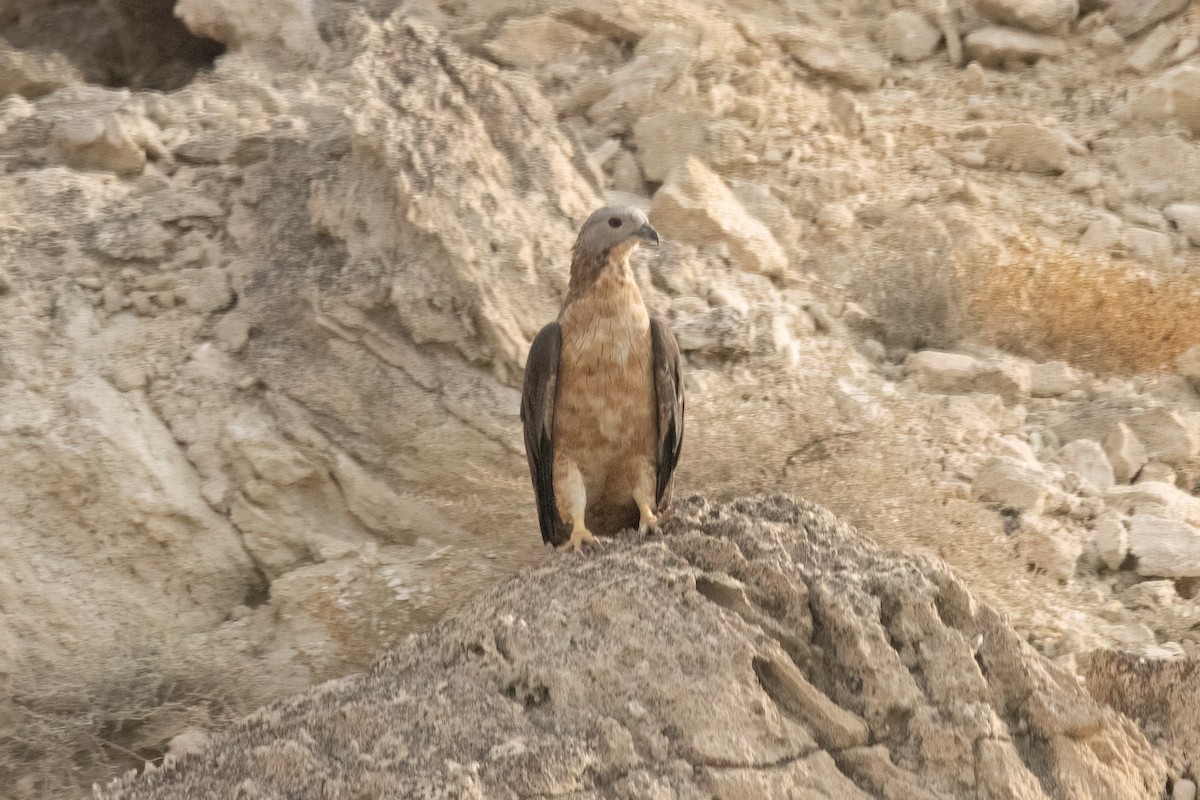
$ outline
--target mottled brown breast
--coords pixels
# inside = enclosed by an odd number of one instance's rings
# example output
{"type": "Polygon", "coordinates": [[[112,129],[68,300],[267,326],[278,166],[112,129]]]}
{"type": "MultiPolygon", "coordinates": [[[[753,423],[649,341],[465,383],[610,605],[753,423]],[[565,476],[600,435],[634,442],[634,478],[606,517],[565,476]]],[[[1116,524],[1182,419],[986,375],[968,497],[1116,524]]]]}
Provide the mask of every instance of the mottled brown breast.
{"type": "Polygon", "coordinates": [[[559,318],[562,332],[562,347],[554,434],[556,451],[573,459],[579,467],[588,491],[588,506],[633,503],[630,496],[608,496],[632,484],[636,476],[620,474],[641,459],[654,463],[656,428],[649,319],[643,300],[627,264],[618,264],[603,272],[589,288],[564,306],[559,318]]]}

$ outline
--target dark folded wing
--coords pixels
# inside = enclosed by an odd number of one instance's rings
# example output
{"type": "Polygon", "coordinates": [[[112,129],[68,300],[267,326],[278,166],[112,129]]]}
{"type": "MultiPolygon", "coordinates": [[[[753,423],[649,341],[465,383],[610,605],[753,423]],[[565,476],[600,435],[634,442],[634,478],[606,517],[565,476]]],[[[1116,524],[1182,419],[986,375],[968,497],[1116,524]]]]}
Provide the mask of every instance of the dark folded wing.
{"type": "Polygon", "coordinates": [[[673,474],[678,463],[683,442],[685,401],[680,352],[675,336],[663,321],[653,318],[651,322],[652,351],[658,425],[658,439],[656,453],[656,500],[659,510],[665,510],[669,504],[673,474]]]}
{"type": "Polygon", "coordinates": [[[543,541],[557,546],[563,542],[562,530],[557,511],[553,481],[553,464],[554,452],[553,439],[555,404],[561,345],[561,333],[559,324],[555,322],[545,326],[532,343],[525,370],[520,417],[523,423],[525,448],[536,499],[539,522],[543,541]]]}

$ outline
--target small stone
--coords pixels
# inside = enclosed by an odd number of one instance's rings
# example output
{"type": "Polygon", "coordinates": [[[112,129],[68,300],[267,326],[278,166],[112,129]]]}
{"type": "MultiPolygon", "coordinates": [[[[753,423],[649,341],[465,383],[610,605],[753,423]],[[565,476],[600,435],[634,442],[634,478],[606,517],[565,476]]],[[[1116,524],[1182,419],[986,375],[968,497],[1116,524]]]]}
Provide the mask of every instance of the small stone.
{"type": "Polygon", "coordinates": [[[881,41],[886,51],[894,58],[904,61],[914,62],[924,60],[934,53],[942,37],[942,33],[921,14],[911,9],[900,9],[889,14],[882,24],[880,33],[881,41]]]}
{"type": "Polygon", "coordinates": [[[963,90],[969,94],[980,94],[986,90],[987,86],[987,75],[982,66],[977,61],[971,61],[963,70],[960,79],[960,85],[963,90]]]}
{"type": "Polygon", "coordinates": [[[130,299],[135,310],[139,314],[145,316],[151,316],[157,312],[150,293],[142,291],[134,291],[130,293],[130,299]]]}
{"type": "Polygon", "coordinates": [[[1200,420],[1194,415],[1165,408],[1159,408],[1129,416],[1126,422],[1145,447],[1147,458],[1173,465],[1179,465],[1200,454],[1200,420]]]}
{"type": "Polygon", "coordinates": [[[1115,571],[1121,567],[1129,552],[1129,542],[1128,531],[1120,516],[1111,512],[1107,512],[1096,519],[1094,533],[1098,554],[1108,569],[1115,571]]]}
{"type": "Polygon", "coordinates": [[[993,456],[981,465],[972,484],[972,493],[975,498],[984,502],[997,503],[1022,513],[1039,514],[1044,508],[1049,490],[1048,477],[1039,467],[1034,467],[1011,458],[993,456]]]}
{"type": "Polygon", "coordinates": [[[1130,69],[1140,75],[1145,75],[1151,73],[1177,44],[1178,36],[1170,26],[1164,24],[1157,27],[1141,41],[1129,56],[1126,63],[1130,69]]]}
{"type": "Polygon", "coordinates": [[[1173,249],[1170,237],[1160,232],[1138,227],[1130,227],[1126,233],[1126,241],[1130,257],[1142,263],[1154,266],[1165,266],[1171,264],[1173,257],[1173,249]]]}
{"type": "Polygon", "coordinates": [[[218,345],[226,352],[235,353],[240,351],[248,341],[250,328],[248,322],[242,317],[235,313],[225,314],[217,323],[215,329],[218,345]]]}
{"type": "Polygon", "coordinates": [[[1125,46],[1124,38],[1114,29],[1110,26],[1105,25],[1097,29],[1092,35],[1090,39],[1091,46],[1098,54],[1107,56],[1114,55],[1122,51],[1125,46]]]}
{"type": "Polygon", "coordinates": [[[985,154],[990,166],[1015,171],[1056,175],[1064,172],[1069,161],[1069,152],[1067,140],[1061,133],[1041,126],[1027,123],[1013,123],[1000,126],[995,130],[985,149],[985,154]]]}
{"type": "Polygon", "coordinates": [[[1114,0],[1103,13],[1106,19],[1118,33],[1127,38],[1136,35],[1158,22],[1178,13],[1187,7],[1189,0],[1114,0]]]}
{"type": "Polygon", "coordinates": [[[1034,397],[1044,398],[1061,396],[1081,387],[1082,377],[1079,372],[1064,362],[1058,361],[1029,366],[1030,379],[1029,392],[1034,397]]]}
{"type": "Polygon", "coordinates": [[[119,175],[134,175],[141,172],[146,161],[145,152],[134,140],[125,122],[114,114],[106,117],[74,117],[57,123],[51,133],[51,150],[57,160],[76,169],[113,172],[119,175]]]}
{"type": "Polygon", "coordinates": [[[534,16],[521,18],[510,18],[504,21],[495,38],[483,46],[488,54],[502,65],[527,70],[537,68],[553,62],[563,61],[580,52],[593,38],[587,31],[549,16],[534,16]]]}
{"type": "Polygon", "coordinates": [[[699,352],[725,356],[743,354],[749,351],[750,343],[745,317],[733,306],[721,306],[675,321],[672,326],[682,352],[699,352]]]}
{"type": "Polygon", "coordinates": [[[1101,175],[1098,171],[1090,169],[1085,169],[1075,173],[1068,180],[1068,190],[1073,193],[1084,192],[1089,192],[1100,187],[1102,179],[1101,175]]]}
{"type": "Polygon", "coordinates": [[[1131,553],[1138,558],[1138,575],[1172,578],[1200,576],[1200,530],[1184,522],[1146,514],[1135,514],[1130,521],[1129,537],[1131,553]]]}
{"type": "Polygon", "coordinates": [[[140,364],[132,363],[130,364],[119,364],[112,369],[111,379],[114,386],[121,391],[131,391],[143,388],[147,383],[147,374],[140,364]]]}
{"type": "Polygon", "coordinates": [[[1196,345],[1191,348],[1178,357],[1176,364],[1180,374],[1189,380],[1196,389],[1200,392],[1200,345],[1196,345]]]}
{"type": "Polygon", "coordinates": [[[641,196],[647,195],[645,181],[640,165],[635,156],[627,150],[621,148],[610,162],[611,187],[615,190],[641,196]]]}
{"type": "Polygon", "coordinates": [[[107,285],[101,292],[101,300],[106,312],[113,314],[117,313],[124,308],[124,297],[121,291],[115,286],[107,285]]]}
{"type": "Polygon", "coordinates": [[[1191,245],[1200,247],[1200,204],[1174,203],[1167,206],[1164,210],[1165,217],[1173,223],[1187,238],[1191,245]]]}
{"type": "Polygon", "coordinates": [[[844,135],[854,137],[862,135],[866,129],[867,123],[866,112],[852,93],[846,90],[838,90],[831,95],[829,101],[829,110],[835,124],[844,135]]]}
{"type": "Polygon", "coordinates": [[[1062,581],[1068,580],[1075,575],[1077,562],[1083,551],[1082,543],[1078,535],[1063,526],[1046,519],[1034,517],[1022,519],[1017,541],[1019,550],[1026,560],[1052,577],[1062,581]]]}
{"type": "Polygon", "coordinates": [[[1184,778],[1180,778],[1175,781],[1172,793],[1172,800],[1196,800],[1197,796],[1197,785],[1194,781],[1184,778]]]}
{"type": "Polygon", "coordinates": [[[853,89],[870,90],[879,88],[888,70],[888,63],[872,51],[823,34],[812,29],[793,29],[781,34],[780,39],[785,51],[810,70],[829,79],[853,89]]]}
{"type": "Polygon", "coordinates": [[[234,298],[228,277],[224,271],[216,267],[180,270],[177,274],[180,284],[178,291],[187,306],[193,310],[202,313],[211,313],[228,307],[234,298]]]}
{"type": "Polygon", "coordinates": [[[1115,484],[1113,469],[1101,445],[1093,440],[1079,439],[1064,446],[1059,452],[1058,461],[1065,469],[1076,474],[1096,490],[1104,492],[1115,484]]]}
{"type": "Polygon", "coordinates": [[[910,354],[905,361],[905,371],[910,374],[916,373],[919,387],[923,391],[942,394],[963,394],[973,390],[975,376],[979,365],[978,360],[971,356],[953,353],[926,350],[910,354]]]}
{"type": "Polygon", "coordinates": [[[1102,444],[1113,468],[1115,480],[1121,483],[1129,483],[1142,468],[1148,459],[1144,445],[1128,425],[1122,422],[1114,424],[1105,437],[1102,444]]]}
{"type": "Polygon", "coordinates": [[[1078,0],[975,0],[974,6],[979,12],[992,21],[1004,25],[1012,25],[1034,31],[1047,31],[1059,28],[1075,19],[1079,12],[1078,0]]]}
{"type": "Polygon", "coordinates": [[[1139,472],[1137,476],[1136,483],[1150,482],[1159,482],[1168,484],[1173,486],[1176,485],[1177,477],[1175,471],[1170,465],[1157,461],[1151,461],[1144,466],[1139,472]]]}
{"type": "Polygon", "coordinates": [[[12,95],[20,95],[33,100],[64,87],[82,83],[85,79],[63,54],[56,52],[41,52],[37,50],[11,47],[0,39],[0,98],[12,95]]]}
{"type": "MultiPolygon", "coordinates": [[[[1200,172],[1200,154],[1192,144],[1175,135],[1135,137],[1116,153],[1113,162],[1122,181],[1120,191],[1126,197],[1158,209],[1173,202],[1185,202],[1195,198],[1195,187],[1191,176],[1200,172]]],[[[1198,95],[1196,121],[1200,127],[1200,95],[1198,95]]]]}
{"type": "Polygon", "coordinates": [[[973,384],[973,391],[998,395],[1009,405],[1018,403],[1029,395],[1031,381],[1029,367],[1024,363],[1008,359],[991,359],[978,364],[973,384]]]}
{"type": "Polygon", "coordinates": [[[1058,57],[1066,54],[1066,46],[1060,38],[997,26],[989,26],[971,32],[965,39],[965,51],[968,58],[988,67],[1004,67],[1011,64],[1032,64],[1045,57],[1058,57]]]}
{"type": "Polygon", "coordinates": [[[1079,244],[1084,247],[1108,252],[1124,248],[1125,242],[1125,224],[1117,215],[1107,212],[1098,212],[1096,218],[1091,221],[1080,239],[1079,244]]]}

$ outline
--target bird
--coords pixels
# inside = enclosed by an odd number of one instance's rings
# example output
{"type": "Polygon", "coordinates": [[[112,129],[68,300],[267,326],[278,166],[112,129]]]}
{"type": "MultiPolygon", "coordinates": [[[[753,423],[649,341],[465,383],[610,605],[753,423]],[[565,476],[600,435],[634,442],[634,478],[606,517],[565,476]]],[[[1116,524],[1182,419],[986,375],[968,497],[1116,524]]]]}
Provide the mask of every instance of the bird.
{"type": "Polygon", "coordinates": [[[582,225],[573,247],[568,288],[556,321],[546,324],[532,341],[526,363],[520,415],[542,540],[561,550],[578,551],[626,528],[636,527],[644,534],[661,531],[659,516],[667,510],[683,443],[685,398],[680,352],[675,336],[663,320],[649,316],[628,257],[641,242],[658,246],[661,238],[640,208],[609,206],[594,211],[582,225]]]}

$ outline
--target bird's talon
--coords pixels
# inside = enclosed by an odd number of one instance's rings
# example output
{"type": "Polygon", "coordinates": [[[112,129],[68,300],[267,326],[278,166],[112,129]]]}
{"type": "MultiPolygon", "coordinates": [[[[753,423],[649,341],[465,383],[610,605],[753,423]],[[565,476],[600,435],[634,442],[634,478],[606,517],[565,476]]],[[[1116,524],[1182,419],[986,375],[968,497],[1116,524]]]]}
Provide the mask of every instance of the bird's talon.
{"type": "Polygon", "coordinates": [[[569,540],[557,549],[561,551],[582,552],[585,545],[593,545],[600,546],[605,544],[584,527],[573,531],[569,540]]]}

